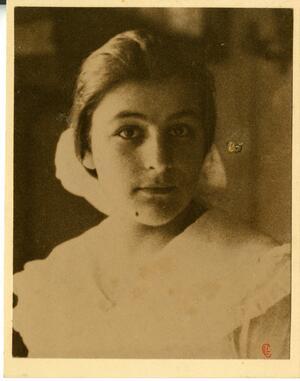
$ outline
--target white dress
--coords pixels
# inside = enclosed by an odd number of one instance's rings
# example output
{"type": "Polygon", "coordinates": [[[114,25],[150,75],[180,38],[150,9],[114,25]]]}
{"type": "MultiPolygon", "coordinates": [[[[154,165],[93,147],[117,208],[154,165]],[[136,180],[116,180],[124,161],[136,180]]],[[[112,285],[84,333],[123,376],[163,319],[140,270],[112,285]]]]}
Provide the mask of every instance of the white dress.
{"type": "Polygon", "coordinates": [[[37,260],[27,263],[24,270],[14,276],[14,291],[19,298],[14,313],[14,327],[21,335],[29,351],[29,357],[42,358],[172,358],[201,359],[272,358],[289,358],[290,309],[290,249],[288,244],[280,246],[270,238],[254,231],[239,223],[233,223],[225,213],[218,209],[211,209],[159,251],[149,255],[124,255],[122,242],[109,217],[100,224],[77,237],[60,245],[44,260],[37,260]]]}

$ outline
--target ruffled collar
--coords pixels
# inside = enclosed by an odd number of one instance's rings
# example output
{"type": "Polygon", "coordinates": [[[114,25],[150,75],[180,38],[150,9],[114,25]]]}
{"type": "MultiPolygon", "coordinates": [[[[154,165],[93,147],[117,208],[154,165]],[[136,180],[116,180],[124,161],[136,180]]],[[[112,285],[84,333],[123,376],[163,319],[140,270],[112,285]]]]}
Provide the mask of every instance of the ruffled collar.
{"type": "Polygon", "coordinates": [[[232,222],[231,216],[216,207],[208,211],[165,247],[164,252],[169,255],[177,258],[177,266],[182,269],[189,260],[191,264],[190,271],[198,272],[195,268],[199,268],[199,286],[196,291],[196,295],[202,294],[202,298],[206,298],[205,308],[212,320],[215,332],[219,329],[223,334],[227,334],[254,318],[263,315],[270,308],[290,293],[290,244],[279,245],[269,237],[262,234],[238,222],[232,222]]]}
{"type": "MultiPolygon", "coordinates": [[[[147,261],[139,263],[139,272],[132,272],[131,277],[132,286],[128,287],[129,293],[140,287],[139,293],[147,295],[154,300],[165,295],[171,291],[177,298],[177,306],[181,306],[183,317],[189,309],[194,319],[198,317],[205,334],[211,332],[214,337],[223,337],[253,318],[260,316],[281,299],[290,293],[290,246],[287,244],[279,246],[270,238],[250,229],[242,224],[232,222],[230,216],[221,210],[215,208],[205,212],[196,222],[192,224],[182,233],[177,236],[158,253],[147,261]]],[[[118,301],[113,301],[110,308],[114,308],[118,301]]],[[[109,217],[105,225],[109,230],[109,217]]],[[[169,302],[164,302],[165,308],[169,302]]]]}
{"type": "MultiPolygon", "coordinates": [[[[228,335],[251,319],[262,314],[290,292],[289,245],[278,246],[270,239],[232,222],[229,216],[218,210],[214,209],[206,212],[193,224],[175,238],[156,255],[126,268],[125,278],[121,279],[122,295],[116,298],[113,292],[113,282],[117,281],[110,270],[123,265],[116,239],[106,234],[111,222],[109,217],[104,222],[80,236],[57,247],[46,260],[32,261],[25,266],[25,271],[15,275],[14,286],[19,299],[14,315],[14,327],[20,331],[30,349],[31,356],[78,357],[136,357],[155,358],[184,356],[192,358],[223,358],[228,335]]],[[[228,358],[233,355],[228,351],[228,358]]]]}

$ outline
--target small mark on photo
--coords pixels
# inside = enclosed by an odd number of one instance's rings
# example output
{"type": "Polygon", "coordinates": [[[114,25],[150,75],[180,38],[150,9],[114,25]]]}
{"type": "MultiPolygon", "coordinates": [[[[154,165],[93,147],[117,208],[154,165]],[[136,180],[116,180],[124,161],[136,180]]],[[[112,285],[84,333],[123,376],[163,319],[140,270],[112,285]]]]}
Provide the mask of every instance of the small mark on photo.
{"type": "Polygon", "coordinates": [[[242,151],[242,146],[243,148],[244,143],[240,142],[239,143],[231,141],[227,142],[227,151],[230,153],[238,153],[242,151]]]}
{"type": "Polygon", "coordinates": [[[271,345],[268,343],[264,343],[262,346],[262,352],[266,359],[267,357],[267,359],[271,358],[272,354],[271,349],[271,345]]]}

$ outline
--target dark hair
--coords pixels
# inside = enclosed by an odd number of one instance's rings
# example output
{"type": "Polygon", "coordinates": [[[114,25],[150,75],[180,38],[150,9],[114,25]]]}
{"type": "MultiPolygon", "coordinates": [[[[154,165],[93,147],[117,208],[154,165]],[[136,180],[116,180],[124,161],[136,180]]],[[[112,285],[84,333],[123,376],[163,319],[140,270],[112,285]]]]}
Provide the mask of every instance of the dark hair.
{"type": "Polygon", "coordinates": [[[176,75],[180,77],[189,78],[199,88],[199,101],[201,102],[206,133],[207,152],[213,142],[216,119],[214,93],[214,81],[203,61],[203,57],[193,57],[184,42],[175,41],[170,38],[162,37],[143,30],[134,30],[118,34],[101,47],[89,55],[83,63],[77,81],[71,117],[71,125],[75,131],[75,152],[81,162],[86,152],[91,151],[90,138],[91,117],[98,104],[108,91],[119,83],[128,80],[141,80],[166,78],[176,75]]]}

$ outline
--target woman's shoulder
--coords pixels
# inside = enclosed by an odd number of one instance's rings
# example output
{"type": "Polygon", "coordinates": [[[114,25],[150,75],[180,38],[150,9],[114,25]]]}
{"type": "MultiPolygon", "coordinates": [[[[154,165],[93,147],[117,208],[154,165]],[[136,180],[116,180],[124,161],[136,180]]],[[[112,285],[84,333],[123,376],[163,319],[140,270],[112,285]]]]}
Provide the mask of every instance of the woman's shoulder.
{"type": "Polygon", "coordinates": [[[99,290],[98,277],[98,270],[95,261],[101,246],[101,230],[100,225],[87,230],[79,236],[64,242],[54,248],[47,258],[31,261],[26,263],[23,271],[14,274],[13,285],[14,292],[17,297],[17,304],[14,310],[13,321],[14,329],[20,333],[30,352],[30,356],[35,356],[35,353],[48,353],[47,350],[52,346],[52,353],[56,353],[55,346],[59,346],[59,342],[73,326],[72,317],[76,314],[78,309],[82,311],[90,311],[87,306],[106,303],[99,290]],[[48,342],[48,347],[43,344],[48,342]]]}
{"type": "Polygon", "coordinates": [[[60,254],[62,258],[71,255],[75,260],[75,257],[87,257],[104,244],[103,241],[105,240],[106,236],[105,232],[107,223],[105,219],[101,223],[86,230],[79,235],[63,242],[59,244],[53,249],[48,258],[53,258],[53,260],[56,255],[60,254]]]}
{"type": "Polygon", "coordinates": [[[78,276],[87,269],[87,266],[92,266],[95,257],[100,256],[103,251],[105,235],[103,231],[105,228],[105,221],[85,231],[81,234],[59,244],[50,252],[46,258],[33,260],[25,263],[23,270],[14,275],[14,288],[16,295],[19,290],[18,284],[21,283],[25,286],[27,284],[33,286],[35,283],[40,286],[43,282],[56,281],[60,277],[64,278],[65,281],[72,276],[78,276]]]}
{"type": "Polygon", "coordinates": [[[216,294],[215,299],[216,305],[224,307],[224,316],[230,316],[226,322],[221,322],[221,328],[229,332],[243,325],[248,321],[264,315],[271,309],[290,294],[291,268],[290,244],[281,244],[269,236],[250,227],[245,223],[231,217],[228,212],[215,208],[206,212],[188,229],[184,233],[174,246],[178,252],[190,253],[190,257],[199,269],[199,279],[204,270],[210,274],[210,280],[215,287],[219,286],[219,290],[216,294]]]}
{"type": "Polygon", "coordinates": [[[207,258],[217,266],[218,265],[229,268],[232,267],[236,268],[240,267],[249,273],[247,269],[259,267],[261,270],[265,267],[269,267],[270,263],[274,264],[284,260],[288,260],[290,256],[290,246],[288,243],[282,244],[278,242],[272,237],[252,227],[244,221],[238,219],[230,214],[226,211],[219,208],[211,208],[202,214],[202,216],[186,229],[181,235],[174,239],[169,246],[171,248],[176,248],[178,252],[187,248],[196,256],[200,254],[202,259],[204,259],[202,253],[207,252],[207,258]]]}
{"type": "Polygon", "coordinates": [[[230,214],[220,209],[214,209],[208,215],[206,226],[207,235],[211,243],[221,251],[222,251],[228,260],[235,268],[239,270],[243,277],[251,284],[257,285],[260,281],[262,282],[267,279],[268,284],[273,279],[281,277],[285,282],[285,284],[289,284],[290,276],[291,248],[290,243],[279,243],[272,237],[260,231],[255,229],[244,222],[233,218],[230,214]]]}
{"type": "Polygon", "coordinates": [[[224,289],[228,288],[228,299],[232,301],[231,308],[234,317],[235,327],[242,327],[249,326],[248,336],[243,351],[246,358],[265,358],[269,356],[273,358],[289,358],[290,317],[291,267],[291,247],[289,243],[280,244],[273,238],[255,229],[240,221],[232,220],[229,214],[220,210],[215,210],[211,216],[220,245],[224,248],[225,255],[230,256],[232,271],[228,272],[229,276],[224,279],[224,289]],[[235,293],[236,298],[229,298],[235,293]]]}
{"type": "Polygon", "coordinates": [[[44,298],[50,295],[57,295],[65,293],[73,289],[73,287],[79,284],[83,285],[92,279],[97,271],[97,262],[101,256],[105,249],[105,244],[103,244],[105,224],[105,221],[94,227],[89,229],[78,236],[64,242],[56,246],[45,259],[37,259],[25,263],[23,270],[14,274],[13,288],[18,300],[29,300],[31,295],[44,298]]]}
{"type": "Polygon", "coordinates": [[[203,217],[203,224],[200,217],[198,221],[198,227],[203,230],[208,240],[213,240],[221,244],[234,247],[244,245],[242,246],[253,245],[260,246],[263,248],[270,248],[278,245],[279,243],[273,238],[261,231],[253,227],[247,222],[237,217],[226,210],[218,207],[215,207],[207,210],[203,217]]]}
{"type": "Polygon", "coordinates": [[[272,237],[250,226],[245,222],[234,218],[227,212],[220,209],[214,209],[208,216],[206,227],[208,234],[215,244],[222,248],[225,254],[227,253],[231,257],[236,268],[249,274],[247,278],[250,282],[249,275],[253,282],[266,279],[269,275],[268,282],[276,276],[279,271],[283,277],[284,274],[289,279],[290,273],[291,247],[289,243],[279,243],[272,237]]]}

